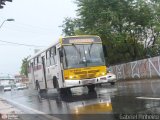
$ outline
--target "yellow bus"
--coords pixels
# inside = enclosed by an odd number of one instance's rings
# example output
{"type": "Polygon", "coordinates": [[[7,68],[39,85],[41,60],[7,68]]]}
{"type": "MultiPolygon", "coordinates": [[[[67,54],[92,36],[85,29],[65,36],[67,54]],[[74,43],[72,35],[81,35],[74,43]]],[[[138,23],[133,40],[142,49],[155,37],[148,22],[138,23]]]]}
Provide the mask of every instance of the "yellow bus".
{"type": "Polygon", "coordinates": [[[102,42],[99,36],[89,35],[84,35],[80,36],[76,36],[62,37],[58,40],[56,44],[54,44],[43,50],[34,55],[29,59],[28,70],[28,74],[30,82],[30,86],[35,89],[36,88],[40,91],[56,88],[57,88],[60,93],[63,94],[70,94],[71,90],[70,89],[74,87],[87,86],[89,91],[89,92],[94,91],[95,85],[109,82],[114,83],[115,81],[116,76],[112,76],[112,79],[108,79],[107,72],[107,68],[105,64],[104,52],[103,51],[102,42]]]}

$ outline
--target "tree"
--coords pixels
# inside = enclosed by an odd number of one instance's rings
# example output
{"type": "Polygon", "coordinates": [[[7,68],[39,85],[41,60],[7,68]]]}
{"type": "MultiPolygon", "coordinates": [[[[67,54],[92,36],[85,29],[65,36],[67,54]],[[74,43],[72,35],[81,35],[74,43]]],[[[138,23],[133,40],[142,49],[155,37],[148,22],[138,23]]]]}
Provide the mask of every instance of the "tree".
{"type": "Polygon", "coordinates": [[[27,57],[23,59],[22,62],[20,74],[22,75],[26,75],[24,76],[28,77],[28,57],[27,57]]]}
{"type": "MultiPolygon", "coordinates": [[[[76,4],[78,5],[78,9],[77,10],[79,19],[78,19],[81,26],[79,27],[75,27],[77,28],[85,34],[94,34],[99,35],[102,39],[104,44],[107,46],[107,50],[108,60],[110,64],[115,64],[120,62],[124,62],[132,60],[140,59],[145,57],[148,53],[147,54],[148,49],[152,49],[152,46],[157,43],[158,40],[159,42],[160,23],[160,1],[156,0],[152,0],[148,1],[144,0],[76,0],[76,4]]],[[[77,25],[73,20],[71,25],[75,26],[77,25]]],[[[68,27],[67,23],[65,27],[63,25],[64,29],[68,27]]],[[[154,54],[156,50],[152,50],[154,51],[150,54],[154,54]]],[[[71,32],[75,34],[75,29],[71,32]]],[[[66,33],[65,30],[64,33],[66,33]]]]}
{"type": "Polygon", "coordinates": [[[69,36],[80,35],[85,34],[85,32],[83,32],[82,24],[80,19],[65,18],[64,22],[63,20],[63,25],[59,27],[62,27],[62,31],[65,36],[69,36]]]}

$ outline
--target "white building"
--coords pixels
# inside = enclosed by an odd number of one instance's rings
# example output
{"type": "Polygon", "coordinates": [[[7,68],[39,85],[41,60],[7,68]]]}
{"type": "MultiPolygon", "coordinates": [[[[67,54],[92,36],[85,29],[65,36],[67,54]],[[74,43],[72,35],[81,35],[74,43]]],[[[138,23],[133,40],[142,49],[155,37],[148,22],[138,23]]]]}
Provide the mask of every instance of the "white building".
{"type": "Polygon", "coordinates": [[[0,77],[0,86],[9,85],[13,84],[15,79],[14,77],[8,75],[4,76],[5,75],[1,76],[0,77]]]}

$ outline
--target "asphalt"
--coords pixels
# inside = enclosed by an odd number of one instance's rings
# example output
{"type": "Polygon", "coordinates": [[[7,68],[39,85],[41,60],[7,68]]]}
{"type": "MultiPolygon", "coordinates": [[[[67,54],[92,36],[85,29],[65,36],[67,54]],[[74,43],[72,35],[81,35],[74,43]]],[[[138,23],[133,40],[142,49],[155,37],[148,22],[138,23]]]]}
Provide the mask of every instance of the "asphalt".
{"type": "MultiPolygon", "coordinates": [[[[78,120],[85,119],[87,120],[92,119],[106,119],[110,120],[125,119],[125,114],[129,115],[131,114],[133,119],[138,119],[138,117],[143,118],[143,115],[158,115],[156,116],[152,116],[154,118],[160,119],[159,112],[160,114],[160,80],[156,80],[146,79],[147,80],[124,81],[120,81],[115,84],[117,85],[111,86],[110,84],[106,84],[101,86],[96,86],[96,92],[90,93],[87,92],[87,88],[78,88],[72,89],[72,95],[68,96],[61,96],[57,94],[56,90],[52,90],[47,94],[42,94],[40,95],[35,92],[29,90],[9,91],[1,94],[0,96],[8,100],[18,108],[25,111],[24,112],[23,116],[27,116],[26,118],[30,118],[28,116],[35,116],[32,118],[41,119],[50,119],[53,115],[57,119],[65,120],[69,120],[73,119],[78,120]],[[45,114],[49,117],[43,118],[45,114]],[[35,117],[41,115],[42,118],[35,117]]],[[[150,119],[149,116],[147,116],[146,119],[150,119]]]]}

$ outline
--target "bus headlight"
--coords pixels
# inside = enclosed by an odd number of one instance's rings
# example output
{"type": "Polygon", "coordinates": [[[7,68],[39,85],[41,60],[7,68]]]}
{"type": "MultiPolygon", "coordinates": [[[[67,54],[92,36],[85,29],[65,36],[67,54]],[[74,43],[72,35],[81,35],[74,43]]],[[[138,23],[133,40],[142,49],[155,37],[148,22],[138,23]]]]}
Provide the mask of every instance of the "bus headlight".
{"type": "Polygon", "coordinates": [[[74,76],[69,76],[70,79],[74,78],[72,77],[74,76]]]}
{"type": "Polygon", "coordinates": [[[76,75],[71,75],[70,74],[69,79],[74,80],[76,80],[80,78],[76,75]]]}
{"type": "Polygon", "coordinates": [[[100,73],[103,75],[105,75],[105,72],[100,73]]]}

